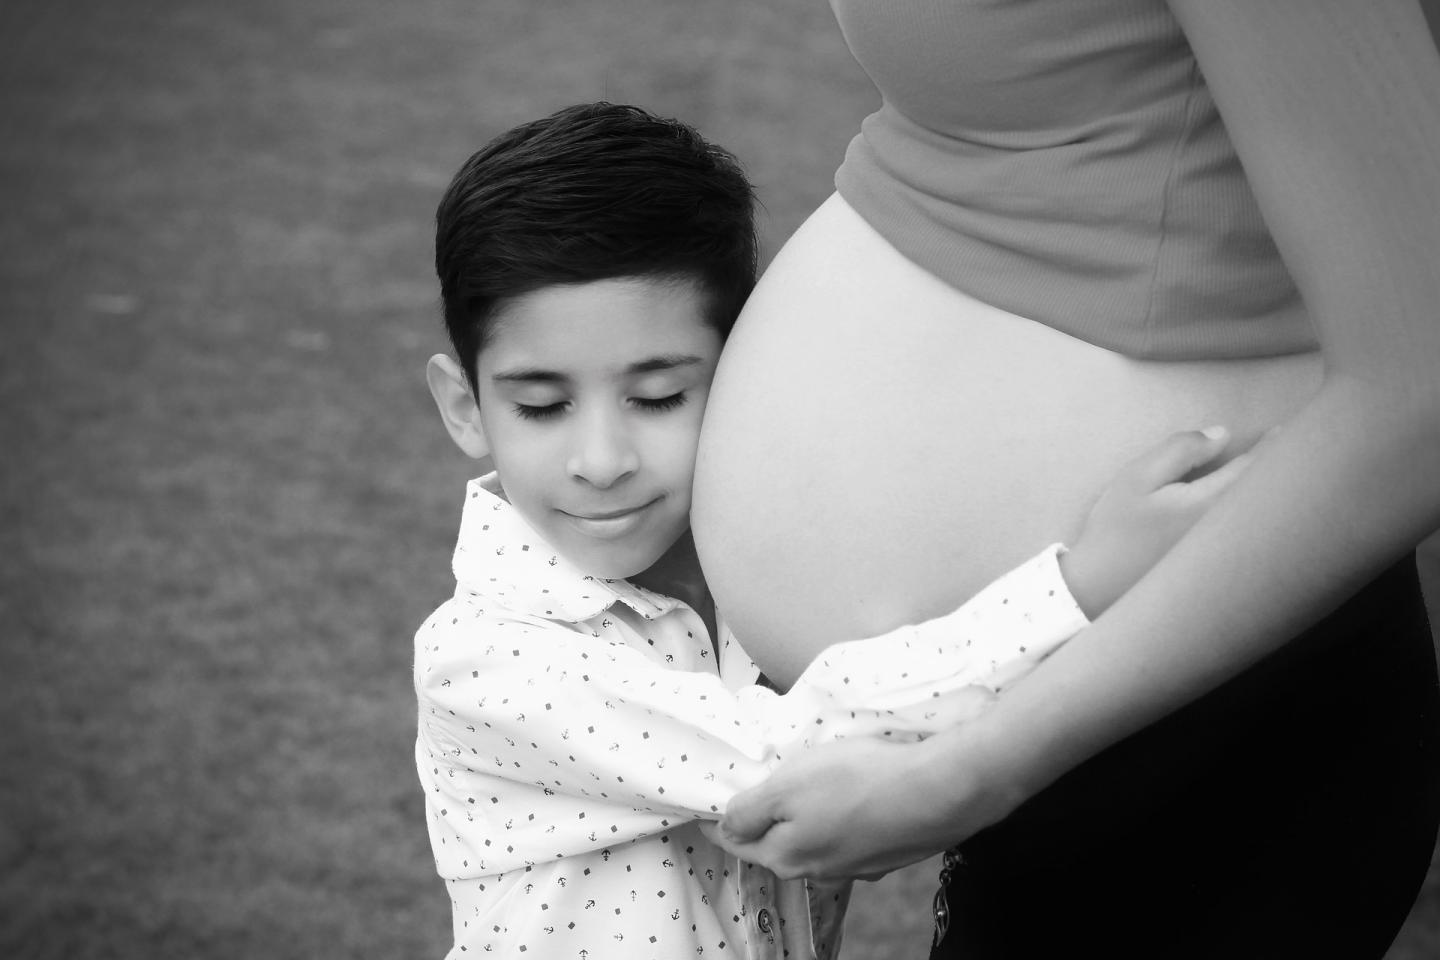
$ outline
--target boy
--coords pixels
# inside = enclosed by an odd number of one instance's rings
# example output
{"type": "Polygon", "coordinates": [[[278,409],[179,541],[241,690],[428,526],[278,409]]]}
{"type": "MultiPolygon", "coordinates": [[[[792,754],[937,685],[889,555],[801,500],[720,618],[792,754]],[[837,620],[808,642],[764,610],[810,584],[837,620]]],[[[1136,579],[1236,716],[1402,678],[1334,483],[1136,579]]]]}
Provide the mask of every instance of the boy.
{"type": "MultiPolygon", "coordinates": [[[[945,619],[829,649],[783,699],[753,685],[759,672],[715,621],[689,536],[690,485],[703,408],[724,339],[755,279],[751,189],[733,158],[685,126],[627,106],[577,106],[503,134],[467,161],[438,207],[436,258],[448,331],[458,359],[432,357],[426,376],[448,431],[465,454],[494,460],[495,474],[470,483],[454,564],[458,590],[417,632],[415,679],[420,708],[417,766],[426,790],[432,848],[452,896],[455,943],[451,956],[483,952],[550,957],[834,956],[846,889],[808,888],[729,857],[702,837],[695,819],[718,817],[729,795],[760,780],[780,752],[839,735],[916,736],[962,720],[1086,623],[1050,548],[945,619]]],[[[1123,490],[1109,504],[1122,518],[1084,535],[1065,560],[1074,595],[1109,602],[1174,539],[1153,530],[1188,525],[1201,501],[1198,493],[1169,513],[1123,490]],[[1165,522],[1134,524],[1133,517],[1146,509],[1165,522]]],[[[1223,438],[1190,438],[1185,468],[1217,454],[1223,438]]]]}

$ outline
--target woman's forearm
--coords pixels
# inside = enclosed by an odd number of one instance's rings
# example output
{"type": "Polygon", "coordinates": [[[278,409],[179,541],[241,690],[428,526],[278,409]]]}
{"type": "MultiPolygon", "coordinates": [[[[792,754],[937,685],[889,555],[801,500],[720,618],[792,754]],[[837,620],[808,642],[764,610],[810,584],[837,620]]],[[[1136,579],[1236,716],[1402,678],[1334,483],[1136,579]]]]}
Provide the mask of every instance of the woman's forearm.
{"type": "MultiPolygon", "coordinates": [[[[1149,575],[1079,638],[1057,652],[964,733],[970,749],[950,751],[937,741],[924,764],[938,763],[937,796],[945,803],[945,779],[971,781],[976,760],[989,770],[978,775],[995,793],[986,807],[995,819],[1082,761],[1208,691],[1287,642],[1415,544],[1425,531],[1440,525],[1440,389],[1400,377],[1387,385],[1336,375],[1282,433],[1266,441],[1246,475],[1149,575]]],[[[961,836],[981,826],[971,797],[961,836]]]]}

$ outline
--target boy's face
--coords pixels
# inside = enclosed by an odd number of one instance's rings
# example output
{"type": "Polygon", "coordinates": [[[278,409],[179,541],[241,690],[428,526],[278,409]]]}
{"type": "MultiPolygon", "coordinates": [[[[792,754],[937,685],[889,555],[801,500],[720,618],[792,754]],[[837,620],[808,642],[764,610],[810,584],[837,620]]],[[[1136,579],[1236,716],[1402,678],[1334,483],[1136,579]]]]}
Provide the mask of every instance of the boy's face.
{"type": "Polygon", "coordinates": [[[703,319],[703,295],[694,283],[627,278],[545,288],[521,297],[502,308],[477,359],[476,382],[480,422],[507,498],[549,543],[588,572],[607,578],[631,577],[649,568],[688,530],[692,480],[701,420],[723,341],[703,319]]]}

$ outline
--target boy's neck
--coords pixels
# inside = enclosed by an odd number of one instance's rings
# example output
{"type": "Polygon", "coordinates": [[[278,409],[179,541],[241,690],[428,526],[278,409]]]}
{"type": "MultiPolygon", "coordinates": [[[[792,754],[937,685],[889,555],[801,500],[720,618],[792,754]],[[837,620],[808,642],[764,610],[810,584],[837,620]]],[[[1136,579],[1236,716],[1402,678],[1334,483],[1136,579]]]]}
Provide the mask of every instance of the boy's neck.
{"type": "Polygon", "coordinates": [[[691,533],[687,530],[655,563],[645,570],[629,578],[632,583],[661,594],[682,600],[699,613],[713,637],[715,633],[713,602],[705,583],[691,533]]]}
{"type": "Polygon", "coordinates": [[[687,601],[697,592],[705,590],[692,535],[688,530],[648,568],[628,578],[631,582],[650,590],[687,601]]]}

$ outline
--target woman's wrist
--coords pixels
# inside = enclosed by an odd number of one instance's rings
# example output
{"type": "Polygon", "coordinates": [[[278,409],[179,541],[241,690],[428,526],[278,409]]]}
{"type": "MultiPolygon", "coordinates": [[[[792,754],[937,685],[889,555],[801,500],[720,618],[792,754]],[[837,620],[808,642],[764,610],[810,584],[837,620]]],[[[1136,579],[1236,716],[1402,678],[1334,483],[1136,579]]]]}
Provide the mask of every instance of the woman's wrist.
{"type": "Polygon", "coordinates": [[[1012,757],[983,717],[931,737],[916,746],[914,782],[919,784],[918,799],[924,808],[935,811],[935,837],[947,848],[1002,820],[1027,800],[1030,795],[1021,772],[1010,761],[1012,757]]]}

